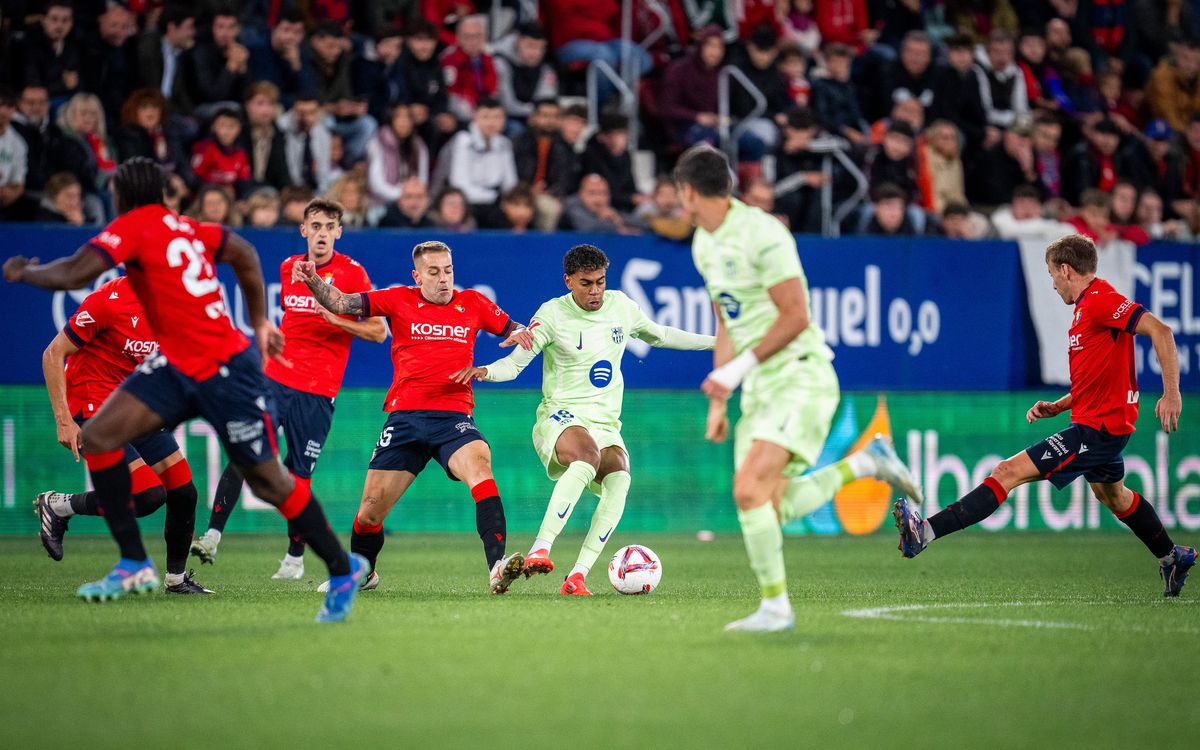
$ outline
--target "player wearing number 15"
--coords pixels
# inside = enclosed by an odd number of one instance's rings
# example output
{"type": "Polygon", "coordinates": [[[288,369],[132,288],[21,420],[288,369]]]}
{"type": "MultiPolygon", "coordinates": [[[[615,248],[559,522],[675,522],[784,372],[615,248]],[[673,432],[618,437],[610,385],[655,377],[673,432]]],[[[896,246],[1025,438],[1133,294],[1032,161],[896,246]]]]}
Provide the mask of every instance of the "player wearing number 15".
{"type": "Polygon", "coordinates": [[[270,400],[259,357],[228,317],[212,262],[230,263],[245,297],[247,313],[264,356],[278,356],[283,338],[267,318],[262,272],[255,250],[245,240],[215,224],[196,223],[176,216],[163,205],[164,175],[151,159],[133,158],[120,165],[113,180],[113,190],[119,217],[72,256],[43,265],[19,256],[6,260],[3,270],[6,280],[52,289],[77,289],[118,263],[124,263],[132,286],[158,339],[159,353],[145,360],[82,428],[82,450],[106,521],[122,553],[109,575],[79,588],[79,597],[97,601],[153,590],[158,584],[157,572],[144,547],[131,504],[131,481],[122,446],[144,435],[201,415],[213,426],[224,449],[258,496],[278,507],[325,562],[335,582],[317,619],[328,622],[345,619],[367,565],[346,555],[306,484],[294,482],[278,462],[270,400]]]}

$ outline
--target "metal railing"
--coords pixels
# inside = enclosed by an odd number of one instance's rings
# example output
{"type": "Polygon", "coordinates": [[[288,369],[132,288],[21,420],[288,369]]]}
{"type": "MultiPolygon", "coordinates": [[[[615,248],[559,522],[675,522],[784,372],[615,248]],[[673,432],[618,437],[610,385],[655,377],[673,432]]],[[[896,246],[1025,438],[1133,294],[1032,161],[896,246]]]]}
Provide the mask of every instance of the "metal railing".
{"type": "Polygon", "coordinates": [[[588,119],[589,129],[594,132],[599,122],[599,113],[602,102],[599,101],[599,81],[601,74],[617,89],[622,101],[622,111],[629,119],[629,148],[632,152],[637,150],[639,136],[638,103],[635,92],[605,60],[596,59],[589,63],[586,75],[586,87],[588,107],[588,119]]]}
{"type": "MultiPolygon", "coordinates": [[[[864,174],[847,154],[850,144],[842,138],[826,135],[812,140],[808,151],[822,155],[821,170],[824,178],[820,192],[822,221],[821,234],[826,237],[839,237],[841,224],[861,203],[869,188],[869,182],[864,174]],[[835,206],[833,202],[833,163],[835,159],[856,182],[855,190],[845,199],[835,206]]],[[[786,195],[804,186],[804,172],[799,172],[775,183],[775,198],[786,195]]]]}
{"type": "Polygon", "coordinates": [[[750,121],[763,115],[766,111],[768,104],[764,95],[742,71],[733,65],[726,65],[720,70],[718,78],[718,131],[721,149],[726,152],[732,164],[738,163],[738,140],[750,125],[750,121]],[[730,110],[731,101],[730,81],[731,77],[755,100],[755,105],[749,114],[734,125],[730,110]]]}

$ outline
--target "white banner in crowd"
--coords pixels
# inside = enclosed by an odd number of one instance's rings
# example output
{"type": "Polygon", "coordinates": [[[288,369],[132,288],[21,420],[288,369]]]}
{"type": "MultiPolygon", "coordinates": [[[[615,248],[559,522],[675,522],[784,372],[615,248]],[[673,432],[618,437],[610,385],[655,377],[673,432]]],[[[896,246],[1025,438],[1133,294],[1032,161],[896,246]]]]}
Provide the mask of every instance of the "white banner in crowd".
{"type": "MultiPolygon", "coordinates": [[[[1039,346],[1041,380],[1048,384],[1066,386],[1070,383],[1067,339],[1074,309],[1073,305],[1065,304],[1055,291],[1049,277],[1045,260],[1045,247],[1054,239],[1074,231],[1069,225],[1047,223],[1041,236],[1024,235],[1018,238],[1029,306],[1039,346]]],[[[1136,246],[1129,241],[1115,240],[1100,246],[1097,276],[1109,282],[1118,291],[1132,299],[1135,284],[1136,246]]]]}

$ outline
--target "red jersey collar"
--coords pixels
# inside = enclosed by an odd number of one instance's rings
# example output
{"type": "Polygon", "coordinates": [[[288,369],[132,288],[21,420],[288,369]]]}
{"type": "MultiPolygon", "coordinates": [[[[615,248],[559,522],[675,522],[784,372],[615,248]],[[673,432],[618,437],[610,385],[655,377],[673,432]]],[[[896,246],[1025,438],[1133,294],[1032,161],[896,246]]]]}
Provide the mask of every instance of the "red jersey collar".
{"type": "Polygon", "coordinates": [[[337,251],[335,249],[330,256],[329,260],[315,266],[316,269],[320,269],[332,264],[338,255],[337,251]]]}
{"type": "Polygon", "coordinates": [[[459,292],[458,290],[452,288],[452,295],[448,302],[444,304],[437,303],[423,296],[423,292],[420,286],[412,287],[416,292],[421,300],[428,304],[439,306],[445,306],[453,302],[459,292]]]}
{"type": "Polygon", "coordinates": [[[1081,293],[1074,303],[1076,305],[1078,305],[1092,285],[1099,281],[1099,277],[1093,277],[1092,281],[1081,291],[1081,293]]]}

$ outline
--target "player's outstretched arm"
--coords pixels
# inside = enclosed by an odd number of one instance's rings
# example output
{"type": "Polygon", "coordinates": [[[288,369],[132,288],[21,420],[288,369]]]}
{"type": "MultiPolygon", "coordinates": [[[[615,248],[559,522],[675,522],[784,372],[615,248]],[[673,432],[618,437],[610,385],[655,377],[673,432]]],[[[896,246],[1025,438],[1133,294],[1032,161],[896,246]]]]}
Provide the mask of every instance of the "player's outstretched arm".
{"type": "Polygon", "coordinates": [[[364,311],[361,297],[357,294],[345,294],[332,285],[327,283],[317,275],[315,263],[311,261],[297,261],[293,266],[293,280],[305,283],[319,304],[331,312],[338,315],[362,315],[364,311]]]}
{"type": "Polygon", "coordinates": [[[79,347],[61,330],[42,353],[42,368],[47,391],[56,423],[57,439],[59,444],[71,451],[76,461],[80,459],[80,428],[73,420],[67,403],[64,364],[65,358],[79,351],[79,347]]]}
{"type": "Polygon", "coordinates": [[[1041,401],[1037,401],[1026,413],[1027,422],[1031,424],[1039,419],[1047,418],[1051,418],[1071,408],[1071,396],[1069,393],[1053,402],[1041,401]]]}
{"type": "Polygon", "coordinates": [[[510,319],[502,335],[504,339],[499,346],[505,348],[516,345],[519,345],[521,349],[530,350],[534,349],[534,334],[529,328],[513,319],[510,319]]]}
{"type": "Polygon", "coordinates": [[[1156,404],[1155,411],[1164,431],[1168,433],[1177,431],[1182,407],[1182,400],[1179,388],[1179,367],[1178,356],[1173,334],[1169,327],[1149,312],[1144,312],[1138,322],[1135,330],[1137,334],[1150,337],[1161,368],[1163,387],[1163,395],[1156,404]]]}
{"type": "Polygon", "coordinates": [[[678,328],[662,325],[647,319],[641,328],[636,331],[635,336],[654,347],[678,350],[697,351],[713,350],[715,343],[715,336],[696,334],[678,328]]]}
{"type": "Polygon", "coordinates": [[[332,325],[361,339],[376,343],[383,343],[387,338],[387,326],[382,318],[374,317],[361,320],[350,320],[334,314],[322,307],[319,311],[324,319],[332,325]]]}
{"type": "Polygon", "coordinates": [[[264,357],[276,358],[285,365],[291,365],[280,358],[283,348],[283,336],[276,326],[267,319],[266,309],[265,284],[257,251],[250,243],[239,235],[230,231],[227,235],[220,261],[231,265],[246,302],[247,315],[255,334],[260,351],[264,357]]]}
{"type": "Polygon", "coordinates": [[[72,256],[58,259],[46,264],[40,264],[37,258],[29,259],[22,256],[14,256],[5,261],[3,268],[5,280],[11,283],[20,282],[46,289],[57,290],[68,290],[82,288],[108,269],[108,264],[102,256],[85,245],[77,250],[72,256]]]}

